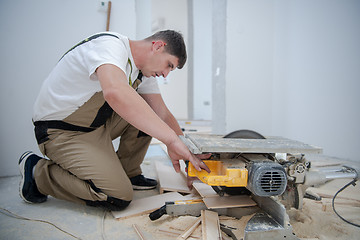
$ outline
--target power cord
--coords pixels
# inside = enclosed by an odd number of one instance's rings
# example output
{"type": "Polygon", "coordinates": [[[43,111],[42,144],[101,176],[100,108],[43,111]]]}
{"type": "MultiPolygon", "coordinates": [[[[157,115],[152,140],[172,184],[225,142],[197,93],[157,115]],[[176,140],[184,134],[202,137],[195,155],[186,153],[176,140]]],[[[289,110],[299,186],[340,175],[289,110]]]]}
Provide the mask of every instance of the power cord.
{"type": "Polygon", "coordinates": [[[104,213],[102,219],[102,225],[101,232],[102,238],[103,240],[107,240],[105,233],[105,221],[106,215],[108,210],[104,210],[104,213]]]}
{"type": "MultiPolygon", "coordinates": [[[[17,219],[31,221],[45,223],[50,225],[54,227],[60,231],[70,236],[75,239],[81,240],[82,239],[62,229],[56,225],[50,222],[45,220],[33,219],[20,216],[8,210],[1,207],[0,208],[0,213],[1,213],[10,217],[16,218],[17,219]]],[[[107,210],[104,210],[104,213],[102,218],[102,222],[101,235],[103,240],[106,240],[105,231],[104,232],[105,221],[106,213],[107,215],[107,210]]]]}
{"type": "Polygon", "coordinates": [[[1,213],[10,217],[11,217],[22,220],[32,221],[44,223],[48,224],[56,228],[62,232],[76,239],[77,239],[81,240],[82,239],[62,229],[56,225],[50,222],[45,220],[33,219],[28,218],[20,216],[6,209],[0,207],[0,213],[1,213]]]}
{"type": "Polygon", "coordinates": [[[356,186],[356,182],[358,181],[358,174],[356,170],[348,167],[351,171],[355,172],[356,176],[355,177],[352,181],[348,183],[337,192],[334,196],[332,200],[332,206],[333,210],[339,218],[346,222],[347,223],[360,228],[360,225],[349,221],[342,217],[335,209],[335,199],[337,195],[349,186],[351,185],[356,186]]]}

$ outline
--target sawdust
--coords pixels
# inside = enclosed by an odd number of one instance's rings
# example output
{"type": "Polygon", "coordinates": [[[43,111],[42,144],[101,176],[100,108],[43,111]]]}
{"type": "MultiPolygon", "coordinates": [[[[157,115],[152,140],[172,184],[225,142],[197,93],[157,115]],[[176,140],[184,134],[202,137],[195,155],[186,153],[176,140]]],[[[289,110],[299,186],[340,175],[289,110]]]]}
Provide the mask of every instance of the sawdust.
{"type": "MultiPolygon", "coordinates": [[[[322,201],[316,201],[304,198],[303,210],[290,209],[288,213],[294,233],[300,238],[316,238],[321,240],[336,239],[342,240],[359,239],[360,233],[360,229],[345,222],[338,217],[333,210],[332,205],[332,198],[337,191],[349,181],[348,179],[338,179],[316,188],[311,188],[311,191],[316,193],[322,197],[322,201]]],[[[346,219],[356,224],[360,224],[360,188],[358,183],[355,187],[348,188],[339,194],[335,202],[336,211],[346,219]]]]}
{"type": "MultiPolygon", "coordinates": [[[[360,229],[343,222],[333,211],[330,204],[329,199],[323,199],[323,201],[316,201],[304,199],[303,210],[292,209],[288,211],[290,222],[297,237],[304,239],[309,239],[330,240],[335,239],[340,240],[359,239],[360,233],[360,229]]],[[[176,217],[165,215],[155,221],[151,221],[147,215],[143,215],[122,220],[117,220],[122,224],[129,226],[129,229],[135,223],[145,238],[146,239],[156,239],[163,240],[176,239],[179,235],[183,233],[190,224],[194,223],[197,217],[191,216],[184,216],[176,217]]],[[[243,238],[244,228],[248,219],[246,215],[242,219],[238,219],[227,216],[219,216],[220,223],[230,227],[234,228],[233,233],[239,239],[243,238]]],[[[350,204],[339,206],[339,212],[346,213],[346,218],[350,220],[352,215],[355,220],[359,221],[360,211],[359,207],[350,204]]],[[[201,239],[201,225],[199,225],[188,239],[193,240],[201,239]]]]}
{"type": "MultiPolygon", "coordinates": [[[[360,233],[360,229],[344,222],[334,213],[327,200],[321,201],[313,201],[308,199],[304,199],[304,203],[302,211],[296,209],[292,209],[288,211],[290,222],[297,237],[302,238],[313,238],[321,240],[335,239],[340,240],[359,239],[360,233]]],[[[339,211],[344,212],[348,212],[347,218],[351,217],[350,212],[359,222],[360,208],[349,205],[349,206],[344,205],[339,208],[339,211]]]]}
{"type": "MultiPolygon", "coordinates": [[[[129,218],[122,220],[117,220],[122,224],[126,225],[130,227],[135,224],[145,238],[146,239],[156,239],[163,240],[176,239],[180,235],[192,224],[193,224],[198,217],[190,216],[182,216],[176,217],[165,215],[159,219],[155,221],[151,221],[147,215],[140,216],[129,218]]],[[[251,215],[238,219],[232,217],[224,216],[219,216],[220,223],[233,229],[232,232],[238,239],[242,239],[244,235],[244,229],[248,220],[250,219],[252,215],[251,215]]],[[[201,226],[200,224],[194,231],[188,239],[189,240],[197,240],[202,239],[201,226]]]]}
{"type": "MultiPolygon", "coordinates": [[[[130,226],[136,224],[146,239],[176,239],[189,225],[195,221],[197,217],[190,216],[186,216],[174,217],[166,215],[163,216],[159,219],[155,221],[151,221],[147,215],[143,215],[136,217],[128,218],[124,220],[119,220],[120,223],[130,226]]],[[[194,239],[201,239],[201,227],[198,227],[191,236],[191,238],[188,238],[189,240],[194,239]]]]}

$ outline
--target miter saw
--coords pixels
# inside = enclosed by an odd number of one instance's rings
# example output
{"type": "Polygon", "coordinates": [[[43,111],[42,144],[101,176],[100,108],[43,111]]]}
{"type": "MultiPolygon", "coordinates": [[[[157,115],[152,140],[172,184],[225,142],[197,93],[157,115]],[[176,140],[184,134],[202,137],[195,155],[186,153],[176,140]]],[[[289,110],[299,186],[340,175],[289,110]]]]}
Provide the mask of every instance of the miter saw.
{"type": "Polygon", "coordinates": [[[255,200],[262,211],[257,213],[248,223],[245,229],[245,240],[264,238],[270,239],[298,239],[293,233],[285,207],[301,209],[304,196],[320,200],[318,195],[306,193],[308,187],[325,183],[336,178],[357,178],[357,173],[353,168],[345,166],[334,168],[311,169],[311,162],[306,160],[305,154],[322,154],[322,149],[317,147],[281,137],[265,137],[258,133],[250,130],[239,130],[225,136],[204,134],[188,134],[181,138],[193,154],[212,153],[211,158],[203,162],[212,170],[209,174],[205,170],[197,171],[190,162],[188,166],[188,176],[197,177],[203,182],[211,186],[221,197],[225,194],[248,194],[255,200]]]}

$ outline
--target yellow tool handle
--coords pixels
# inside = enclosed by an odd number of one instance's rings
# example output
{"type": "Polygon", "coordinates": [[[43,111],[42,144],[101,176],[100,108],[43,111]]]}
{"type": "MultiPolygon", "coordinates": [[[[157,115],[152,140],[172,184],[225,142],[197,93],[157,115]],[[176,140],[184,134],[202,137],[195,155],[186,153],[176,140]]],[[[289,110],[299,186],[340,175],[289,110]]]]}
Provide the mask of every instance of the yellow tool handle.
{"type": "Polygon", "coordinates": [[[248,171],[245,167],[233,168],[227,168],[221,161],[213,160],[204,160],[203,162],[208,166],[211,171],[210,173],[206,172],[205,170],[197,171],[190,161],[188,167],[188,177],[196,177],[203,182],[209,185],[214,186],[240,187],[246,187],[248,180],[248,171]]]}

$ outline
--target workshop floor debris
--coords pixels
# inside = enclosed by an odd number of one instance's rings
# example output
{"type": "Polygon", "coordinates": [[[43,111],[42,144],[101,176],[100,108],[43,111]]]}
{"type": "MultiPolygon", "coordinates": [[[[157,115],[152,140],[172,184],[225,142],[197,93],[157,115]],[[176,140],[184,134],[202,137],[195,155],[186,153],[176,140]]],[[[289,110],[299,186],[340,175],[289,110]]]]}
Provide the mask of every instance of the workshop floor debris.
{"type": "MultiPolygon", "coordinates": [[[[120,239],[124,240],[131,239],[141,239],[135,229],[136,227],[144,239],[175,239],[187,229],[190,224],[194,223],[197,217],[189,216],[174,217],[166,215],[155,221],[149,219],[148,214],[121,219],[115,219],[112,214],[101,209],[84,206],[55,199],[50,197],[47,202],[40,204],[27,204],[21,200],[18,194],[18,187],[20,176],[0,178],[0,189],[1,193],[0,202],[1,211],[0,218],[0,239],[23,239],[32,240],[51,239],[55,240],[60,239],[120,239]]],[[[349,181],[345,180],[336,180],[312,190],[324,198],[320,201],[304,199],[304,206],[302,211],[292,209],[288,211],[295,234],[302,239],[338,239],[342,240],[357,239],[360,235],[360,229],[350,225],[341,220],[332,210],[331,201],[332,195],[349,181]]],[[[351,186],[339,195],[336,204],[336,210],[350,221],[360,224],[360,188],[358,183],[355,187],[351,186]]],[[[166,162],[168,158],[160,144],[151,144],[142,167],[144,175],[156,178],[155,161],[166,162]]],[[[219,223],[234,228],[233,232],[239,240],[243,234],[243,227],[246,219],[239,219],[219,215],[219,223]]],[[[140,199],[160,194],[160,188],[148,191],[136,191],[134,199],[140,199]]],[[[201,223],[187,239],[202,239],[201,223]]],[[[316,160],[328,162],[342,160],[318,156],[316,160]]]]}

